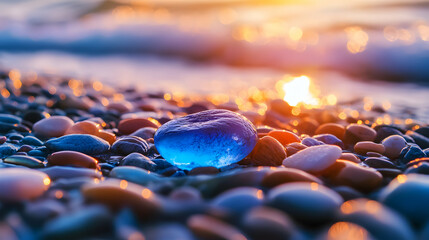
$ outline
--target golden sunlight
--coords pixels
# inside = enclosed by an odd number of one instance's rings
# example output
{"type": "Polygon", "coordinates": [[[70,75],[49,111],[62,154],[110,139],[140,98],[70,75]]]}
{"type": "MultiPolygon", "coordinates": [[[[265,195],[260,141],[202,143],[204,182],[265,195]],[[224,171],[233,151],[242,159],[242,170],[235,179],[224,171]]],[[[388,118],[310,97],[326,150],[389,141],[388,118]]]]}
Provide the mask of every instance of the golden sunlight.
{"type": "Polygon", "coordinates": [[[318,105],[319,101],[313,94],[310,90],[310,86],[311,82],[309,77],[305,76],[299,76],[301,77],[296,77],[294,78],[290,81],[283,84],[282,89],[284,90],[285,94],[284,98],[283,98],[288,104],[292,106],[296,106],[300,103],[302,103],[306,105],[318,105]]]}

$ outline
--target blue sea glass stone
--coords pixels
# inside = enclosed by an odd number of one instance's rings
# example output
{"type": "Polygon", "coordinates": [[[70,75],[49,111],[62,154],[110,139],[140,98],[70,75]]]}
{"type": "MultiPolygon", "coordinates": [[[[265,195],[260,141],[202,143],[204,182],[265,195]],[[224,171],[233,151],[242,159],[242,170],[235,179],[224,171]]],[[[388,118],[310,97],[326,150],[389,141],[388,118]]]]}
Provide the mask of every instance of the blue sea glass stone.
{"type": "Polygon", "coordinates": [[[155,146],[159,152],[166,160],[180,168],[185,169],[192,169],[196,167],[211,166],[219,168],[240,161],[250,153],[256,144],[258,138],[255,126],[243,116],[232,111],[216,109],[204,111],[189,115],[167,122],[158,129],[154,137],[155,146]]]}

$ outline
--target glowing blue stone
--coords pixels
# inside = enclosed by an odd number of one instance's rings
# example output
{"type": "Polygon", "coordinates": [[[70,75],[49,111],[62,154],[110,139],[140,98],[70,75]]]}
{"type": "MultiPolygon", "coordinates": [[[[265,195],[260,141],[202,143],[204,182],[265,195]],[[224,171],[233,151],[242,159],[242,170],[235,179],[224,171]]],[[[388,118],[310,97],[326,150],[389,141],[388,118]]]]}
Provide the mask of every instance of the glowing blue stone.
{"type": "Polygon", "coordinates": [[[169,162],[183,169],[192,169],[196,167],[207,166],[213,166],[219,168],[240,161],[250,153],[256,144],[258,138],[256,130],[253,124],[243,116],[237,113],[226,110],[221,110],[207,110],[169,121],[160,127],[155,134],[154,139],[155,145],[160,154],[169,162]]]}

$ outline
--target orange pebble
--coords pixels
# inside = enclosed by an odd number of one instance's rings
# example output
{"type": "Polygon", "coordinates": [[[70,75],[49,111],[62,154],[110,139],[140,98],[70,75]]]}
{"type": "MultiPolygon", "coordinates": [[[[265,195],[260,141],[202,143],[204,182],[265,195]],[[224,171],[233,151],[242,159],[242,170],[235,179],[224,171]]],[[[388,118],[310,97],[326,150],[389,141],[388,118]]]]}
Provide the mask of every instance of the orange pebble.
{"type": "Polygon", "coordinates": [[[141,128],[146,127],[150,127],[157,128],[161,125],[157,120],[150,118],[151,119],[141,118],[133,118],[131,119],[125,119],[120,121],[118,125],[118,130],[123,134],[127,135],[132,133],[141,128]]]}
{"type": "Polygon", "coordinates": [[[98,161],[94,158],[88,155],[79,152],[73,151],[60,151],[54,153],[48,157],[48,163],[53,166],[56,165],[64,166],[71,165],[80,167],[91,168],[97,168],[97,163],[98,161]]]}
{"type": "Polygon", "coordinates": [[[285,146],[291,143],[296,142],[300,143],[301,141],[299,137],[295,134],[292,132],[284,130],[274,130],[270,132],[269,131],[268,135],[274,138],[280,142],[283,146],[285,146]]]}
{"type": "Polygon", "coordinates": [[[82,121],[76,123],[66,131],[65,135],[72,134],[87,134],[96,135],[96,134],[99,130],[99,125],[93,122],[89,121],[82,121]]]}
{"type": "Polygon", "coordinates": [[[104,130],[101,130],[95,134],[97,136],[107,141],[111,145],[116,141],[116,137],[114,133],[108,132],[104,130]]]}
{"type": "Polygon", "coordinates": [[[354,147],[355,152],[361,154],[365,154],[368,152],[374,152],[382,154],[384,153],[385,149],[384,145],[375,143],[370,141],[363,141],[356,143],[354,147]]]}
{"type": "Polygon", "coordinates": [[[352,153],[342,153],[340,157],[341,160],[345,160],[350,161],[356,163],[360,163],[361,161],[357,156],[352,153]]]}
{"type": "Polygon", "coordinates": [[[327,123],[320,125],[316,130],[315,135],[322,134],[331,134],[335,136],[340,139],[343,139],[346,130],[345,127],[339,124],[333,123],[327,123]]]}

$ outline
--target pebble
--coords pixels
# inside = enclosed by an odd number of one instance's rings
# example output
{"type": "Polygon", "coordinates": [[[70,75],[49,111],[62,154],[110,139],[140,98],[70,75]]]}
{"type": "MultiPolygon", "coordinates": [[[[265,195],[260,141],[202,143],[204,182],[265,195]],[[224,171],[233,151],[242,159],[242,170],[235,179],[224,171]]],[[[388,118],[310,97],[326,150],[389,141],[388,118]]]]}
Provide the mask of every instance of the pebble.
{"type": "Polygon", "coordinates": [[[63,179],[78,178],[86,177],[87,178],[101,178],[102,176],[100,171],[92,169],[84,168],[80,168],[65,166],[51,166],[53,167],[49,167],[39,170],[47,174],[51,180],[63,179]]]}
{"type": "Polygon", "coordinates": [[[61,137],[48,140],[45,144],[47,148],[55,152],[68,150],[71,151],[75,151],[90,155],[94,155],[103,153],[109,150],[110,146],[108,142],[98,137],[92,135],[86,134],[72,134],[70,135],[66,135],[61,137]]]}
{"type": "Polygon", "coordinates": [[[251,239],[258,240],[264,240],[268,239],[273,240],[279,240],[290,239],[296,230],[292,220],[288,216],[282,212],[276,209],[268,207],[262,206],[260,207],[256,207],[249,211],[243,218],[242,225],[244,229],[246,234],[248,234],[251,239]]]}
{"type": "Polygon", "coordinates": [[[124,158],[122,160],[120,164],[120,165],[125,166],[133,166],[145,169],[149,171],[156,171],[157,169],[157,164],[155,163],[147,157],[137,152],[135,152],[128,155],[124,158]]]}
{"type": "Polygon", "coordinates": [[[235,217],[241,216],[254,207],[259,206],[263,204],[264,196],[262,190],[256,188],[248,187],[240,187],[238,188],[234,188],[224,192],[219,195],[211,201],[211,206],[220,211],[224,211],[229,214],[235,217]]]}
{"type": "Polygon", "coordinates": [[[372,141],[376,138],[377,132],[373,129],[365,125],[359,124],[351,124],[347,126],[345,136],[345,142],[347,143],[351,143],[353,144],[360,141],[372,141]]]}
{"type": "Polygon", "coordinates": [[[17,124],[21,123],[22,119],[19,117],[13,115],[0,113],[0,122],[13,124],[17,124]]]}
{"type": "Polygon", "coordinates": [[[21,155],[13,155],[4,159],[3,162],[18,165],[25,166],[31,168],[40,168],[44,167],[44,166],[43,162],[33,157],[21,155]]]}
{"type": "Polygon", "coordinates": [[[98,125],[94,122],[90,121],[82,121],[76,123],[66,130],[65,135],[72,134],[86,134],[97,135],[100,129],[98,125]]]}
{"type": "Polygon", "coordinates": [[[384,155],[390,158],[391,159],[395,159],[400,156],[401,151],[406,145],[407,144],[405,140],[402,136],[398,135],[392,135],[386,138],[381,142],[385,148],[385,150],[384,155]]]}
{"type": "Polygon", "coordinates": [[[199,239],[226,239],[248,240],[238,229],[231,225],[215,218],[210,216],[204,215],[194,215],[187,220],[187,225],[192,231],[199,239]]]}
{"type": "Polygon", "coordinates": [[[377,132],[377,135],[375,140],[373,141],[377,142],[380,142],[390,136],[394,135],[403,136],[403,133],[398,129],[394,127],[390,126],[382,125],[383,126],[378,126],[375,128],[377,132]]]}
{"type": "Polygon", "coordinates": [[[288,156],[290,156],[306,148],[307,148],[307,146],[300,143],[292,143],[287,146],[286,147],[286,152],[288,156]]]}
{"type": "Polygon", "coordinates": [[[429,127],[421,127],[417,129],[413,132],[415,132],[428,138],[429,138],[429,127]]]}
{"type": "Polygon", "coordinates": [[[429,163],[427,162],[420,162],[420,163],[413,165],[407,168],[404,172],[404,174],[417,173],[422,174],[429,175],[429,163]]]}
{"type": "Polygon", "coordinates": [[[338,138],[334,135],[330,134],[321,134],[313,136],[313,138],[326,144],[335,145],[339,146],[340,148],[344,149],[344,143],[338,138]]]}
{"type": "Polygon", "coordinates": [[[149,149],[149,145],[148,144],[145,140],[135,136],[128,136],[120,138],[118,140],[113,143],[112,148],[111,147],[112,152],[122,155],[129,155],[129,154],[137,152],[137,153],[146,154],[149,149]]]}
{"type": "Polygon", "coordinates": [[[130,119],[125,119],[120,121],[118,125],[118,129],[121,134],[127,135],[131,134],[136,131],[142,128],[148,127],[153,128],[157,128],[161,125],[157,120],[150,118],[149,119],[143,118],[134,118],[130,119]]]}
{"type": "Polygon", "coordinates": [[[103,130],[99,130],[99,132],[97,132],[96,136],[106,141],[111,145],[116,141],[116,135],[110,132],[103,130]]]}
{"type": "Polygon", "coordinates": [[[25,136],[21,141],[22,144],[26,144],[34,146],[43,146],[43,142],[37,138],[33,136],[25,136]]]}
{"type": "Polygon", "coordinates": [[[422,135],[418,133],[412,131],[408,131],[407,130],[406,135],[411,137],[419,147],[423,148],[421,149],[429,148],[429,138],[422,135]]]}
{"type": "Polygon", "coordinates": [[[301,143],[306,146],[308,147],[315,146],[324,145],[324,143],[323,142],[318,140],[311,137],[307,137],[303,139],[301,143]]]}
{"type": "Polygon", "coordinates": [[[322,234],[318,239],[336,240],[353,239],[363,239],[367,240],[374,239],[368,231],[364,228],[356,224],[344,221],[340,221],[335,223],[328,229],[326,233],[322,234]]]}
{"type": "Polygon", "coordinates": [[[341,154],[340,158],[341,160],[345,160],[350,161],[356,163],[360,163],[361,161],[355,154],[351,153],[350,153],[345,152],[341,154]]]}
{"type": "Polygon", "coordinates": [[[33,131],[37,134],[48,137],[58,137],[63,136],[66,132],[74,123],[70,118],[63,116],[53,116],[48,118],[40,120],[33,125],[33,131]]]}
{"type": "Polygon", "coordinates": [[[364,155],[365,154],[369,152],[374,152],[382,154],[385,152],[385,148],[383,144],[378,144],[373,142],[367,141],[362,141],[355,144],[354,149],[356,153],[364,155]]]}
{"type": "Polygon", "coordinates": [[[145,128],[141,128],[130,134],[130,136],[136,136],[141,138],[144,139],[154,138],[155,133],[157,129],[152,127],[143,127],[145,128]]]}
{"type": "Polygon", "coordinates": [[[51,183],[50,178],[45,173],[35,170],[23,168],[0,168],[0,200],[10,202],[28,200],[34,199],[41,196],[49,187],[51,183]]]}
{"type": "Polygon", "coordinates": [[[360,191],[369,192],[377,188],[381,185],[382,181],[382,176],[379,172],[374,169],[369,167],[365,167],[349,161],[343,160],[337,160],[335,164],[331,168],[326,170],[324,176],[328,177],[334,185],[344,185],[352,187],[360,191]]]}
{"type": "Polygon", "coordinates": [[[46,223],[45,227],[43,228],[42,233],[43,239],[80,239],[95,233],[103,232],[107,231],[108,232],[111,225],[111,221],[112,217],[109,211],[106,207],[99,205],[94,205],[79,209],[60,216],[46,223]]]}
{"type": "Polygon", "coordinates": [[[0,158],[4,158],[11,155],[15,154],[18,150],[14,145],[6,143],[5,143],[1,145],[0,146],[0,158]]]}
{"type": "Polygon", "coordinates": [[[282,144],[274,138],[270,136],[266,136],[261,138],[260,138],[252,151],[249,156],[251,164],[258,166],[277,166],[281,165],[283,161],[286,157],[286,153],[284,148],[282,144]]]}
{"type": "Polygon", "coordinates": [[[93,168],[93,169],[97,168],[97,165],[98,161],[94,158],[85,154],[79,152],[73,151],[60,151],[52,154],[47,158],[49,166],[54,166],[56,165],[61,166],[71,166],[89,168],[93,168]]]}
{"type": "Polygon", "coordinates": [[[154,216],[159,212],[161,205],[157,195],[149,189],[125,180],[113,179],[108,179],[103,181],[97,181],[93,183],[85,184],[81,190],[83,195],[88,201],[102,203],[115,209],[117,209],[125,207],[130,208],[138,214],[137,216],[141,218],[149,218],[154,216]]]}
{"type": "Polygon", "coordinates": [[[130,166],[119,166],[117,167],[116,167],[111,171],[109,176],[113,178],[116,178],[125,180],[144,186],[148,185],[148,183],[158,181],[160,181],[160,177],[158,174],[145,170],[141,168],[130,166]]]}
{"type": "Polygon", "coordinates": [[[124,113],[126,113],[132,111],[133,107],[133,106],[130,102],[126,101],[122,101],[120,102],[110,102],[106,107],[107,109],[116,111],[123,114],[124,113]]]}
{"type": "Polygon", "coordinates": [[[322,145],[318,146],[309,147],[296,153],[292,156],[288,157],[282,162],[285,167],[296,168],[307,172],[314,173],[319,173],[330,167],[341,155],[342,151],[338,146],[328,145],[322,145]]]}
{"type": "Polygon", "coordinates": [[[154,138],[156,148],[166,160],[174,164],[183,169],[191,169],[200,166],[213,166],[218,168],[240,161],[249,154],[256,144],[257,140],[257,136],[256,129],[252,123],[239,114],[226,110],[207,110],[170,121],[160,127],[157,131],[154,138]]]}
{"type": "Polygon", "coordinates": [[[400,215],[376,201],[365,199],[357,199],[345,202],[341,206],[341,210],[338,218],[342,221],[350,222],[363,227],[376,239],[393,239],[404,240],[415,239],[415,235],[413,232],[411,227],[400,215]]]}
{"type": "Polygon", "coordinates": [[[262,186],[269,188],[272,188],[285,183],[294,182],[313,182],[317,183],[322,184],[322,181],[318,178],[308,173],[298,169],[290,168],[281,168],[274,171],[270,172],[266,175],[265,176],[262,181],[262,186]]]}
{"type": "Polygon", "coordinates": [[[366,165],[373,168],[397,168],[392,162],[382,158],[370,157],[364,161],[362,162],[366,165]]]}
{"type": "Polygon", "coordinates": [[[208,166],[210,167],[199,167],[193,168],[193,169],[189,171],[188,175],[192,176],[201,175],[214,175],[219,173],[219,169],[215,168],[216,167],[212,167],[208,166]]]}
{"type": "Polygon", "coordinates": [[[290,131],[282,130],[273,130],[268,133],[268,136],[272,137],[279,141],[283,146],[285,146],[291,143],[296,142],[300,143],[301,141],[301,139],[294,133],[290,131]]]}
{"type": "Polygon", "coordinates": [[[339,124],[335,123],[324,123],[317,128],[315,132],[316,135],[323,134],[331,134],[335,136],[339,139],[343,139],[346,131],[345,127],[339,124]]]}
{"type": "Polygon", "coordinates": [[[429,201],[429,176],[425,175],[410,174],[406,175],[399,175],[392,181],[391,181],[387,187],[383,189],[379,196],[378,200],[387,206],[403,215],[414,224],[419,225],[426,223],[429,219],[429,208],[427,208],[427,204],[429,201]]]}
{"type": "Polygon", "coordinates": [[[267,197],[267,204],[283,211],[292,217],[298,220],[309,223],[318,223],[330,220],[334,218],[336,212],[339,208],[343,201],[340,195],[328,188],[315,182],[312,183],[300,182],[298,183],[286,183],[271,189],[267,197]]]}
{"type": "Polygon", "coordinates": [[[403,164],[405,164],[409,163],[409,162],[419,158],[423,158],[427,156],[419,146],[415,144],[411,144],[402,149],[401,154],[400,152],[399,162],[403,164]]]}

